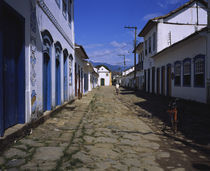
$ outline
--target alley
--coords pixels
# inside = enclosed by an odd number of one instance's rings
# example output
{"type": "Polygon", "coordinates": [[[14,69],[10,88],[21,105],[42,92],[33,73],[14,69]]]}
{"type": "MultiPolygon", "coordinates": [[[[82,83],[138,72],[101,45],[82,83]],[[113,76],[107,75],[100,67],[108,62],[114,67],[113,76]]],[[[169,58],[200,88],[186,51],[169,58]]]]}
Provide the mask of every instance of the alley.
{"type": "Polygon", "coordinates": [[[201,168],[208,170],[209,168],[205,163],[209,163],[209,159],[196,150],[187,147],[179,141],[173,141],[168,137],[164,136],[160,130],[156,130],[149,122],[153,122],[148,118],[139,117],[139,114],[149,113],[133,103],[146,100],[138,97],[128,91],[122,90],[120,95],[116,96],[114,87],[100,87],[91,92],[87,95],[71,104],[67,104],[63,109],[37,128],[33,130],[30,135],[18,141],[8,149],[4,153],[0,155],[0,170],[5,170],[9,169],[18,170],[138,170],[152,170],[156,171],[161,170],[172,170],[176,171],[189,170],[195,170],[201,168]],[[191,153],[187,152],[188,148],[191,153]]]}

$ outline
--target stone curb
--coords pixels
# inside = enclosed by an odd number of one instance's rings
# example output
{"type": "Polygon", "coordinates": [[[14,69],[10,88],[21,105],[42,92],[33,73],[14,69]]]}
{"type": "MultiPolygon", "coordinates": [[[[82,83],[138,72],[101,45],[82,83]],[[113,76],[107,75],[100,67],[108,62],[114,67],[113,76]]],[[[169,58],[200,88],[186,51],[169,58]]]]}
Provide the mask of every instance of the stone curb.
{"type": "Polygon", "coordinates": [[[32,128],[35,128],[42,124],[52,116],[61,111],[63,108],[64,107],[69,104],[71,104],[77,99],[74,99],[61,105],[50,111],[48,111],[41,116],[37,119],[25,124],[20,128],[16,130],[10,134],[9,134],[4,138],[0,139],[0,152],[2,152],[12,144],[16,141],[30,134],[32,128]]]}

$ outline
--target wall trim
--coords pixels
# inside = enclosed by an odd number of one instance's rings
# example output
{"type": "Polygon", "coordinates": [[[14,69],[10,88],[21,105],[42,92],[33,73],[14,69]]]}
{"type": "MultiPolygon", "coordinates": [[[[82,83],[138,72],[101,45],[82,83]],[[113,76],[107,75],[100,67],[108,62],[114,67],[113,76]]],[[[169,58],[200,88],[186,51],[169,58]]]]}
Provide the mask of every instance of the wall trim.
{"type": "Polygon", "coordinates": [[[74,46],[72,42],[64,31],[63,29],[58,22],[54,16],[45,3],[44,0],[37,0],[37,2],[40,7],[44,12],[50,20],[62,35],[72,48],[73,50],[74,48],[74,46]]]}

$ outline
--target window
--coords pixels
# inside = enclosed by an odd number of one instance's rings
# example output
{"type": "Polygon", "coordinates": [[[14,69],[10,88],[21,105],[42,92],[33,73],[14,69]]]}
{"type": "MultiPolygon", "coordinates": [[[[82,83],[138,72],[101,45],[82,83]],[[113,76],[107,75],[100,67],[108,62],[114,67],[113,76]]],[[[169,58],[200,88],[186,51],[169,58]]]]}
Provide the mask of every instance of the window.
{"type": "Polygon", "coordinates": [[[67,2],[66,4],[67,1],[66,0],[62,0],[62,5],[63,9],[62,7],[64,17],[66,18],[67,17],[67,13],[66,15],[67,11],[67,2]]]}
{"type": "Polygon", "coordinates": [[[68,20],[71,25],[71,12],[72,4],[72,0],[68,0],[68,20]]]}
{"type": "Polygon", "coordinates": [[[147,54],[147,39],[145,42],[145,57],[147,54]]]}
{"type": "Polygon", "coordinates": [[[138,63],[142,62],[141,61],[141,54],[138,54],[138,63]]]}
{"type": "Polygon", "coordinates": [[[108,76],[108,73],[105,75],[108,76]]]}
{"type": "Polygon", "coordinates": [[[60,0],[55,0],[57,5],[58,5],[59,9],[60,7],[60,0]]]}
{"type": "Polygon", "coordinates": [[[205,71],[205,56],[203,55],[199,55],[195,57],[194,60],[194,86],[199,87],[203,87],[205,83],[205,73],[204,75],[205,71]]]}
{"type": "Polygon", "coordinates": [[[157,50],[156,49],[156,32],[154,32],[153,35],[153,51],[157,50]]]}
{"type": "Polygon", "coordinates": [[[175,61],[174,72],[175,78],[174,82],[175,86],[181,86],[181,62],[177,61],[176,63],[175,61]]]}
{"type": "Polygon", "coordinates": [[[151,53],[151,37],[149,37],[149,53],[151,53]]]}
{"type": "Polygon", "coordinates": [[[191,86],[191,59],[187,58],[189,59],[185,59],[183,62],[183,85],[186,86],[191,86]]]}

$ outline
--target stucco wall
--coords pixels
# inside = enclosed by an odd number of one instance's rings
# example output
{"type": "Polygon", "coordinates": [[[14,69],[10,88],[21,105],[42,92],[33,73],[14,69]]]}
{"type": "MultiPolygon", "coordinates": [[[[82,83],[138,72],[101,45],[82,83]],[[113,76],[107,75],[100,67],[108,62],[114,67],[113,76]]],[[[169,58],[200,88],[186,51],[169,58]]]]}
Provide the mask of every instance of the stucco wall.
{"type": "MultiPolygon", "coordinates": [[[[58,29],[52,22],[45,12],[41,9],[36,0],[27,0],[29,1],[21,0],[4,0],[21,15],[25,18],[25,104],[25,109],[26,122],[30,121],[32,118],[36,118],[43,110],[43,64],[42,43],[42,39],[41,32],[45,30],[49,31],[54,41],[53,41],[51,57],[51,83],[52,85],[51,90],[52,100],[51,98],[52,108],[56,107],[55,106],[55,50],[54,45],[58,40],[61,44],[62,48],[62,52],[60,57],[61,71],[61,103],[65,102],[64,101],[64,75],[63,71],[64,65],[63,50],[67,49],[69,56],[70,54],[73,56],[72,67],[72,80],[74,80],[74,65],[75,59],[74,54],[74,50],[72,46],[58,29]],[[32,98],[36,100],[32,102],[32,98]]],[[[57,25],[61,27],[65,34],[68,35],[68,39],[74,44],[74,28],[73,15],[72,18],[72,24],[70,27],[68,21],[63,18],[62,9],[57,8],[55,1],[50,1],[46,0],[42,2],[44,2],[47,6],[49,11],[52,15],[57,21],[57,25]]],[[[72,99],[74,96],[74,84],[70,85],[69,66],[69,58],[67,58],[68,67],[67,71],[68,81],[68,100],[72,99]]]]}
{"type": "MultiPolygon", "coordinates": [[[[167,67],[167,63],[172,65],[172,72],[174,72],[174,62],[178,61],[182,61],[186,58],[191,58],[191,86],[189,87],[184,87],[183,84],[183,62],[181,65],[181,72],[182,70],[181,79],[181,86],[175,86],[174,84],[174,80],[172,80],[172,96],[202,102],[206,103],[206,88],[204,87],[205,88],[194,87],[194,64],[193,59],[196,55],[201,54],[206,54],[206,42],[205,37],[200,37],[196,36],[196,37],[178,45],[176,47],[172,48],[166,52],[161,54],[154,58],[155,67],[157,72],[157,68],[161,68],[163,66],[167,67]]],[[[157,81],[156,74],[155,75],[155,93],[156,91],[157,81]]],[[[160,88],[161,86],[161,75],[160,73],[160,88]]],[[[165,78],[167,78],[167,72],[165,72],[165,78]]],[[[165,83],[165,88],[166,86],[166,81],[165,83]]],[[[165,93],[166,95],[166,90],[165,93]]]]}

